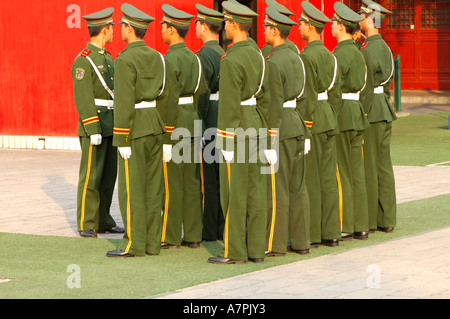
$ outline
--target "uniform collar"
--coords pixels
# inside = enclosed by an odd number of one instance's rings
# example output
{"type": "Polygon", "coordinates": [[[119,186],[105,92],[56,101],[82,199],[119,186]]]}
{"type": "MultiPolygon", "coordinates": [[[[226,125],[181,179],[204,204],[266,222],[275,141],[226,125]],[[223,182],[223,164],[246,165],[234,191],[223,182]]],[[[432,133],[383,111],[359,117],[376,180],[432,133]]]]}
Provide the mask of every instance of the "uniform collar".
{"type": "Polygon", "coordinates": [[[127,49],[135,47],[144,46],[146,45],[144,40],[139,40],[128,44],[127,47],[127,49]]]}
{"type": "Polygon", "coordinates": [[[339,47],[347,45],[354,45],[354,43],[353,39],[348,39],[337,43],[336,47],[339,47]]]}
{"type": "Polygon", "coordinates": [[[205,47],[214,46],[219,45],[219,41],[217,40],[211,40],[206,42],[202,45],[205,47]]]}
{"type": "Polygon", "coordinates": [[[289,46],[285,43],[280,45],[279,45],[273,48],[272,51],[273,52],[279,51],[285,49],[289,48],[287,47],[289,46]]]}
{"type": "Polygon", "coordinates": [[[98,53],[102,55],[107,52],[105,48],[101,48],[90,42],[88,42],[87,45],[87,49],[91,50],[90,51],[98,53]]]}
{"type": "Polygon", "coordinates": [[[315,40],[307,44],[308,47],[319,45],[324,45],[323,41],[321,40],[315,40]]]}
{"type": "Polygon", "coordinates": [[[382,39],[381,34],[376,34],[371,36],[370,36],[365,39],[364,43],[375,40],[382,39]]]}
{"type": "Polygon", "coordinates": [[[249,46],[250,44],[248,40],[243,40],[245,41],[241,41],[234,43],[233,44],[233,49],[238,47],[245,46],[249,46]]]}
{"type": "Polygon", "coordinates": [[[168,50],[168,51],[172,51],[180,48],[186,47],[186,43],[183,41],[184,42],[177,43],[173,45],[170,46],[168,50]]]}

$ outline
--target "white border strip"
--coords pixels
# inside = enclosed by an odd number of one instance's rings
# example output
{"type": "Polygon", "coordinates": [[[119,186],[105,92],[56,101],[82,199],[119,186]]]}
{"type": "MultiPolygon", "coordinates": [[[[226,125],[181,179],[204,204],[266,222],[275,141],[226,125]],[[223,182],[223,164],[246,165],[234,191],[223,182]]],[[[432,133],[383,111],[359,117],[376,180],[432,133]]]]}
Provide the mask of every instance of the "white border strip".
{"type": "Polygon", "coordinates": [[[32,149],[41,150],[45,149],[52,150],[72,150],[77,151],[81,150],[79,139],[78,137],[56,137],[40,136],[4,135],[0,135],[0,148],[13,149],[32,149]]]}

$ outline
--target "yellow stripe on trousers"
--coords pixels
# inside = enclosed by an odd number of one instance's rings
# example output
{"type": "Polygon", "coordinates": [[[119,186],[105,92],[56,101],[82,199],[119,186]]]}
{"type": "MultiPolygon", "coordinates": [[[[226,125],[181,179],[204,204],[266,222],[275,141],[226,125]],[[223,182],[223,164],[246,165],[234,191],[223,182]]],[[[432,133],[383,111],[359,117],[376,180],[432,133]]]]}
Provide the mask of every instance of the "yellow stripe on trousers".
{"type": "Polygon", "coordinates": [[[169,188],[168,181],[167,164],[164,160],[163,162],[164,172],[165,187],[166,191],[165,204],[164,216],[162,233],[162,237],[161,241],[164,242],[165,240],[167,224],[167,219],[169,204],[169,188]]]}
{"type": "Polygon", "coordinates": [[[131,234],[131,215],[130,200],[129,175],[128,160],[125,160],[125,169],[127,198],[127,233],[129,241],[125,251],[128,253],[130,249],[132,243],[131,234]]]}
{"type": "MultiPolygon", "coordinates": [[[[228,198],[228,205],[226,217],[225,226],[224,245],[225,252],[224,253],[224,258],[228,258],[228,238],[229,220],[229,207],[230,203],[228,198]]],[[[228,161],[227,164],[228,181],[229,187],[229,198],[230,196],[231,189],[230,178],[230,164],[228,161]]]]}
{"type": "Polygon", "coordinates": [[[88,183],[90,178],[91,165],[92,157],[92,153],[93,147],[91,144],[89,148],[88,162],[88,166],[87,171],[84,188],[83,190],[82,203],[81,218],[80,223],[80,227],[81,231],[84,231],[84,227],[83,227],[85,215],[86,197],[88,183]]]}
{"type": "Polygon", "coordinates": [[[339,172],[338,165],[337,166],[337,178],[339,194],[339,202],[340,218],[340,222],[341,230],[342,232],[343,220],[343,197],[341,181],[339,172]]]}
{"type": "Polygon", "coordinates": [[[272,189],[272,206],[273,204],[272,217],[271,226],[269,239],[268,250],[270,253],[272,250],[274,233],[276,214],[276,190],[274,166],[272,163],[271,167],[271,171],[272,189]]]}

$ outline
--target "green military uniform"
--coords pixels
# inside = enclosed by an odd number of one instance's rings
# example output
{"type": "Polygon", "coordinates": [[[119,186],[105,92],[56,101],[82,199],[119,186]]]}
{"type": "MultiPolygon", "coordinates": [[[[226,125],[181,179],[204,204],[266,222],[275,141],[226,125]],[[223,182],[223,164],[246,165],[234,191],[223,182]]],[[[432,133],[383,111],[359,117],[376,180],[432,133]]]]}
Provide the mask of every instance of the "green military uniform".
{"type": "MultiPolygon", "coordinates": [[[[251,47],[255,48],[256,50],[260,52],[260,49],[258,45],[254,39],[250,37],[250,34],[247,34],[247,37],[251,47]]],[[[228,0],[228,2],[238,5],[243,5],[240,3],[236,0],[228,0]]],[[[223,41],[228,44],[227,45],[227,52],[230,47],[231,47],[233,43],[227,43],[227,42],[228,40],[223,41]]]]}
{"type": "MultiPolygon", "coordinates": [[[[171,86],[175,87],[171,98],[177,106],[177,119],[175,127],[181,134],[189,134],[189,136],[177,136],[176,132],[172,133],[173,151],[174,157],[167,164],[166,204],[164,213],[162,238],[163,248],[178,247],[181,243],[183,230],[185,243],[199,243],[202,239],[202,201],[200,167],[199,162],[201,148],[200,147],[203,126],[201,116],[202,110],[198,110],[199,105],[199,99],[204,91],[204,78],[202,73],[200,60],[191,50],[187,48],[185,43],[181,42],[170,46],[165,56],[166,65],[172,81],[171,86]]],[[[169,23],[175,25],[187,27],[194,16],[188,14],[169,5],[163,4],[162,9],[165,15],[160,23],[169,23]]]]}
{"type": "MultiPolygon", "coordinates": [[[[337,117],[334,109],[328,101],[328,92],[334,85],[336,79],[337,67],[336,59],[324,45],[322,40],[314,40],[307,45],[300,55],[304,63],[306,75],[306,98],[301,100],[301,109],[303,118],[310,129],[312,134],[311,143],[311,150],[306,157],[306,164],[308,168],[306,174],[306,182],[310,199],[311,208],[311,242],[316,243],[323,241],[328,245],[338,245],[340,236],[339,199],[336,171],[337,166],[336,151],[336,136],[338,132],[337,117]]],[[[323,28],[326,22],[331,21],[320,11],[307,1],[302,1],[303,12],[300,19],[317,27],[323,28]]]]}
{"type": "MultiPolygon", "coordinates": [[[[131,147],[131,155],[128,159],[119,157],[119,203],[126,230],[118,251],[108,252],[108,256],[155,255],[160,252],[161,218],[161,205],[164,193],[163,180],[163,143],[166,125],[170,126],[174,120],[174,110],[168,102],[169,88],[166,84],[164,58],[157,51],[147,46],[143,40],[138,40],[128,44],[116,59],[116,115],[114,125],[114,145],[120,147],[131,147]]],[[[146,30],[154,18],[128,4],[123,4],[121,8],[123,15],[121,22],[135,28],[146,30]]]]}
{"type": "MultiPolygon", "coordinates": [[[[336,138],[337,148],[338,177],[341,223],[344,240],[353,238],[367,239],[368,233],[368,217],[367,198],[362,150],[363,132],[368,128],[369,124],[359,99],[360,93],[366,84],[367,71],[364,58],[351,39],[339,41],[333,52],[338,62],[338,72],[339,80],[330,93],[329,101],[338,110],[338,123],[340,131],[336,138]]],[[[356,26],[363,18],[339,1],[334,4],[335,14],[332,19],[344,25],[356,26]]]]}
{"type": "MultiPolygon", "coordinates": [[[[310,137],[310,133],[300,114],[297,103],[304,91],[305,75],[302,61],[298,54],[291,51],[286,43],[274,47],[271,54],[267,58],[267,66],[269,71],[270,109],[268,121],[273,148],[279,145],[277,167],[277,174],[268,176],[268,220],[266,236],[266,256],[273,256],[286,253],[289,238],[292,249],[304,253],[308,252],[310,245],[310,223],[309,200],[305,182],[305,175],[306,169],[304,156],[304,139],[310,137]]],[[[267,17],[264,26],[271,26],[288,30],[296,23],[269,6],[266,10],[267,17]]]]}
{"type": "MultiPolygon", "coordinates": [[[[295,14],[292,12],[284,6],[280,4],[274,0],[266,0],[266,5],[276,10],[284,15],[288,17],[289,17],[295,14]]],[[[288,39],[286,39],[286,44],[294,53],[299,54],[300,54],[300,50],[298,48],[293,42],[288,39]]],[[[261,48],[261,51],[264,57],[267,57],[272,51],[272,47],[267,44],[261,48]]]]}
{"type": "MultiPolygon", "coordinates": [[[[369,210],[369,228],[373,230],[379,228],[385,231],[391,231],[396,224],[396,202],[395,181],[390,153],[390,142],[392,134],[392,122],[397,118],[390,101],[390,89],[393,79],[394,64],[392,52],[379,33],[366,38],[361,49],[367,65],[367,84],[361,95],[361,101],[371,126],[364,134],[364,159],[369,210]]],[[[364,0],[360,13],[365,13],[382,22],[386,14],[391,12],[372,1],[364,0]]]]}
{"type": "MultiPolygon", "coordinates": [[[[265,176],[261,174],[258,147],[267,147],[258,143],[260,128],[266,135],[269,100],[268,83],[268,73],[263,56],[251,47],[249,41],[240,41],[235,43],[222,58],[220,66],[220,85],[219,110],[216,146],[230,161],[220,163],[220,187],[222,208],[225,214],[224,248],[221,256],[208,259],[211,263],[228,263],[245,262],[249,259],[256,261],[262,261],[265,255],[265,231],[267,215],[266,189],[265,176]],[[245,131],[236,131],[237,127],[245,131]]],[[[235,22],[250,23],[256,14],[245,6],[235,4],[225,1],[223,5],[225,19],[235,22]]]]}
{"type": "MultiPolygon", "coordinates": [[[[220,60],[225,52],[219,44],[219,40],[211,40],[204,43],[200,50],[196,53],[200,59],[204,76],[206,81],[207,89],[201,99],[205,104],[203,118],[207,132],[205,132],[205,144],[202,158],[203,188],[203,232],[202,239],[209,241],[213,241],[223,237],[224,223],[224,218],[220,203],[219,158],[220,154],[215,149],[215,142],[218,114],[219,84],[220,74],[220,60]]],[[[221,25],[223,20],[223,14],[217,11],[208,8],[200,4],[195,4],[198,11],[197,21],[204,21],[208,23],[221,25]]]]}
{"type": "MultiPolygon", "coordinates": [[[[77,228],[83,237],[85,231],[92,231],[91,236],[96,237],[95,231],[103,231],[114,228],[116,224],[110,214],[110,209],[117,173],[117,149],[112,146],[113,125],[114,121],[113,101],[114,79],[114,59],[104,48],[100,48],[89,42],[86,47],[76,58],[72,66],[71,72],[73,80],[75,105],[79,114],[79,122],[78,133],[80,140],[82,153],[80,165],[77,198],[77,228]],[[101,134],[102,141],[100,145],[91,145],[90,136],[95,134],[101,134]]],[[[113,8],[109,8],[84,17],[89,27],[112,24],[113,8]]]]}

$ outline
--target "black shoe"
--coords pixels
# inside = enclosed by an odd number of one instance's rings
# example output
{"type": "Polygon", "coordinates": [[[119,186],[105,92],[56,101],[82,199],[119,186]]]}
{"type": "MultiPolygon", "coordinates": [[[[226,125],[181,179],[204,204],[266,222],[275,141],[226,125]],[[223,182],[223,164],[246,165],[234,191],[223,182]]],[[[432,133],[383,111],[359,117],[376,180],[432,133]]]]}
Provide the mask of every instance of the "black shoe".
{"type": "Polygon", "coordinates": [[[225,258],[221,256],[216,256],[218,257],[212,257],[208,258],[208,262],[210,263],[219,264],[243,264],[247,262],[244,260],[235,260],[227,258],[225,258]]]}
{"type": "Polygon", "coordinates": [[[119,249],[112,251],[108,251],[106,254],[107,257],[134,257],[135,255],[130,254],[120,249],[119,249]]]}
{"type": "Polygon", "coordinates": [[[369,233],[375,233],[376,231],[376,229],[369,229],[369,233]]]}
{"type": "Polygon", "coordinates": [[[295,250],[295,252],[301,255],[304,255],[309,254],[309,249],[303,249],[301,250],[295,250]]]}
{"type": "Polygon", "coordinates": [[[161,242],[161,249],[179,249],[180,247],[180,246],[168,244],[168,243],[163,242],[162,244],[161,242]]]}
{"type": "Polygon", "coordinates": [[[248,258],[248,260],[253,262],[256,263],[260,263],[264,262],[264,258],[248,258]]]}
{"type": "Polygon", "coordinates": [[[285,253],[271,252],[273,251],[266,251],[265,254],[266,257],[280,257],[285,256],[285,253]]]}
{"type": "Polygon", "coordinates": [[[146,252],[146,255],[151,256],[156,256],[159,254],[155,254],[146,252]]]}
{"type": "Polygon", "coordinates": [[[81,237],[90,238],[97,238],[97,232],[94,230],[90,229],[88,230],[80,231],[79,233],[81,237]]]}
{"type": "Polygon", "coordinates": [[[190,248],[200,248],[200,243],[198,242],[189,242],[183,241],[181,244],[181,246],[186,246],[190,248]]]}
{"type": "Polygon", "coordinates": [[[353,238],[353,233],[341,233],[341,239],[339,240],[344,241],[351,241],[353,238]]]}
{"type": "Polygon", "coordinates": [[[353,238],[360,240],[367,240],[369,236],[369,232],[367,231],[362,231],[360,232],[355,232],[353,236],[353,238]]]}
{"type": "Polygon", "coordinates": [[[310,244],[310,248],[318,248],[320,243],[315,242],[311,242],[310,244]]]}
{"type": "Polygon", "coordinates": [[[386,233],[392,233],[394,229],[394,227],[377,227],[377,230],[382,231],[386,233]]]}
{"type": "Polygon", "coordinates": [[[331,247],[335,247],[339,246],[339,239],[323,239],[321,243],[326,246],[331,247]]]}
{"type": "Polygon", "coordinates": [[[103,230],[99,230],[96,232],[101,233],[125,233],[125,229],[121,227],[117,226],[113,227],[109,229],[103,230]]]}

